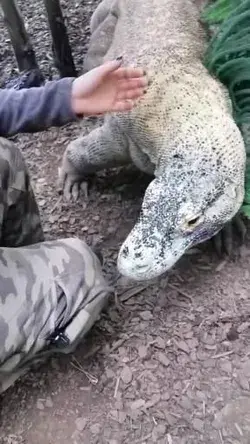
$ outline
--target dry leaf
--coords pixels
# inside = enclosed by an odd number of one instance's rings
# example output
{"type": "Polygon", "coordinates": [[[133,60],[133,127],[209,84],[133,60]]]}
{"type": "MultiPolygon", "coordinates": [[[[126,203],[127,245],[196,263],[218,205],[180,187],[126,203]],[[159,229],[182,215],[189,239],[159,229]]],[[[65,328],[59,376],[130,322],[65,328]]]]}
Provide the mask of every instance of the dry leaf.
{"type": "Polygon", "coordinates": [[[190,350],[187,344],[185,343],[187,342],[181,341],[175,341],[177,347],[184,352],[188,354],[190,353],[190,350]]]}
{"type": "Polygon", "coordinates": [[[129,384],[132,380],[133,379],[133,375],[131,369],[127,366],[126,366],[122,369],[120,377],[125,384],[129,384]]]}
{"type": "Polygon", "coordinates": [[[160,352],[158,355],[158,359],[160,363],[166,367],[168,367],[170,364],[170,362],[166,355],[164,353],[160,352]]]}
{"type": "Polygon", "coordinates": [[[139,356],[141,359],[146,358],[148,351],[148,350],[147,346],[141,345],[143,346],[139,346],[138,348],[138,352],[139,356]]]}
{"type": "Polygon", "coordinates": [[[131,410],[136,410],[140,409],[145,406],[145,400],[141,399],[139,399],[137,400],[133,402],[132,402],[130,406],[131,410]]]}

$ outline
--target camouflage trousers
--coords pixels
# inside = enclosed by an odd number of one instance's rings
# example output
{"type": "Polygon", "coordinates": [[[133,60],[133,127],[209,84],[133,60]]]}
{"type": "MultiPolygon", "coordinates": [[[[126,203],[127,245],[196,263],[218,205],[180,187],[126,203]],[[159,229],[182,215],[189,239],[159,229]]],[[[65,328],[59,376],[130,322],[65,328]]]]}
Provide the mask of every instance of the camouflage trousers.
{"type": "Polygon", "coordinates": [[[68,353],[74,350],[79,342],[89,330],[98,317],[111,292],[103,276],[99,260],[84,241],[74,238],[45,242],[40,221],[39,213],[24,160],[19,150],[12,142],[0,138],[0,392],[4,391],[34,364],[42,361],[52,353],[59,352],[68,353]]]}

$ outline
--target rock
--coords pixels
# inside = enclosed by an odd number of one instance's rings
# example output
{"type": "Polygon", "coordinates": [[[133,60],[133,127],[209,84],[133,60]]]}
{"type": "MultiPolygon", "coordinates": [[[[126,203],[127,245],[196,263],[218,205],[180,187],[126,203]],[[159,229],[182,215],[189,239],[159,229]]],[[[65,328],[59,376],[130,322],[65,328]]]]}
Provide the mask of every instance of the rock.
{"type": "Polygon", "coordinates": [[[180,406],[185,410],[189,411],[193,411],[194,407],[189,398],[185,396],[183,396],[181,400],[179,402],[180,406]]]}
{"type": "Polygon", "coordinates": [[[142,345],[143,346],[139,346],[138,349],[138,353],[140,358],[142,359],[146,358],[148,352],[148,348],[146,346],[142,345]]]}
{"type": "Polygon", "coordinates": [[[79,419],[78,417],[75,421],[75,423],[77,430],[81,432],[82,431],[83,431],[86,426],[87,422],[88,421],[84,418],[79,417],[79,419]]]}
{"type": "Polygon", "coordinates": [[[246,377],[250,377],[250,359],[249,359],[243,363],[242,366],[242,370],[244,374],[246,377]]]}
{"type": "Polygon", "coordinates": [[[166,349],[165,348],[166,345],[164,339],[159,336],[158,335],[155,341],[155,347],[162,349],[166,349]]]}
{"type": "Polygon", "coordinates": [[[49,408],[52,408],[53,406],[53,402],[51,398],[49,397],[48,397],[45,402],[45,406],[49,408]]]}
{"type": "Polygon", "coordinates": [[[186,342],[182,341],[175,341],[177,347],[182,351],[188,354],[190,353],[190,350],[186,342]]]}
{"type": "Polygon", "coordinates": [[[119,411],[118,414],[118,420],[120,424],[123,424],[125,421],[127,417],[127,413],[124,411],[119,411]]]}
{"type": "Polygon", "coordinates": [[[160,352],[158,355],[158,359],[160,363],[166,367],[168,367],[170,364],[170,362],[166,355],[164,353],[160,352]]]}
{"type": "Polygon", "coordinates": [[[240,386],[243,390],[249,390],[249,383],[245,376],[242,374],[238,374],[237,379],[238,382],[240,386]]]}
{"type": "Polygon", "coordinates": [[[36,404],[37,409],[42,410],[44,410],[44,405],[41,400],[38,400],[36,404]]]}
{"type": "Polygon", "coordinates": [[[165,401],[169,400],[170,398],[170,393],[169,392],[165,392],[161,395],[161,399],[165,401]]]}
{"type": "Polygon", "coordinates": [[[174,391],[179,392],[182,390],[182,382],[178,380],[178,381],[174,383],[173,387],[174,391]]]}
{"type": "Polygon", "coordinates": [[[142,318],[145,321],[151,320],[153,317],[153,316],[151,312],[147,310],[148,311],[144,311],[140,313],[141,320],[142,318]]]}
{"type": "Polygon", "coordinates": [[[216,365],[216,361],[213,359],[212,358],[204,360],[203,365],[204,368],[214,368],[216,365]]]}
{"type": "Polygon", "coordinates": [[[133,375],[131,369],[127,366],[125,366],[122,370],[120,375],[122,380],[125,384],[129,384],[132,380],[133,379],[133,375]]]}
{"type": "Polygon", "coordinates": [[[141,399],[139,399],[137,400],[132,402],[130,406],[131,410],[136,410],[140,409],[145,406],[145,400],[141,399]]]}
{"type": "Polygon", "coordinates": [[[118,417],[119,413],[118,410],[111,410],[110,413],[110,415],[112,418],[113,419],[117,421],[118,421],[118,417]]]}
{"type": "Polygon", "coordinates": [[[151,399],[150,400],[146,402],[145,406],[146,408],[150,408],[157,404],[160,400],[161,398],[160,394],[155,393],[157,394],[153,394],[151,399]]]}
{"type": "Polygon", "coordinates": [[[91,433],[94,435],[98,435],[100,433],[101,429],[101,425],[98,423],[94,423],[96,424],[93,424],[90,428],[91,433]]]}
{"type": "Polygon", "coordinates": [[[114,371],[110,369],[107,369],[105,370],[106,376],[108,379],[115,379],[115,373],[114,371]]]}
{"type": "Polygon", "coordinates": [[[188,339],[187,342],[187,343],[189,350],[192,350],[198,347],[199,343],[197,339],[198,338],[190,338],[192,339],[188,339]]]}
{"type": "Polygon", "coordinates": [[[159,439],[166,434],[166,425],[162,424],[158,424],[158,425],[154,427],[152,434],[152,439],[154,443],[160,442],[159,441],[159,439]]]}
{"type": "Polygon", "coordinates": [[[203,421],[198,418],[195,418],[192,423],[194,430],[195,430],[202,433],[203,431],[204,425],[203,421]]]}
{"type": "Polygon", "coordinates": [[[224,360],[226,361],[222,361],[220,364],[221,369],[226,373],[231,374],[232,372],[232,365],[230,361],[224,360]]]}

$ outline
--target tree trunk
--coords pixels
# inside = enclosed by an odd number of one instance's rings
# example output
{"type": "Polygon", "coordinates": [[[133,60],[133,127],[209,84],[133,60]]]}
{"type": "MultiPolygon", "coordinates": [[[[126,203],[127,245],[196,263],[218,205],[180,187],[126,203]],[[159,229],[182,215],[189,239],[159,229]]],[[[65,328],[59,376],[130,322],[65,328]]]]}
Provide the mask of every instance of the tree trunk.
{"type": "Polygon", "coordinates": [[[44,4],[46,9],[48,20],[53,42],[52,46],[55,64],[59,72],[61,77],[74,77],[77,75],[70,46],[69,40],[66,27],[64,23],[64,19],[62,13],[59,0],[44,0],[44,4]]]}
{"type": "Polygon", "coordinates": [[[24,22],[20,11],[18,6],[15,0],[0,0],[0,4],[3,12],[4,20],[8,30],[14,51],[18,66],[19,72],[35,69],[39,69],[38,66],[34,50],[33,50],[31,42],[25,28],[24,22]]]}

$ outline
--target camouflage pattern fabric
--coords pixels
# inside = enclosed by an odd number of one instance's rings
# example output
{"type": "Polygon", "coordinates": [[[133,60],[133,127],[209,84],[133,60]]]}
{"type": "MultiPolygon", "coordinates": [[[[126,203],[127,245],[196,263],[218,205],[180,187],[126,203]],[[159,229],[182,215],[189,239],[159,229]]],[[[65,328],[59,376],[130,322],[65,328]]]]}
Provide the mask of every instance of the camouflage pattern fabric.
{"type": "Polygon", "coordinates": [[[17,247],[31,244],[43,241],[44,237],[40,219],[39,212],[31,186],[28,172],[22,155],[20,151],[11,141],[0,138],[0,246],[17,247]]]}
{"type": "Polygon", "coordinates": [[[38,210],[25,164],[20,152],[10,141],[0,139],[0,244],[0,392],[4,391],[33,365],[43,361],[51,354],[57,352],[68,353],[72,352],[97,319],[112,291],[103,277],[100,261],[84,241],[74,238],[43,242],[43,234],[38,210]]]}

